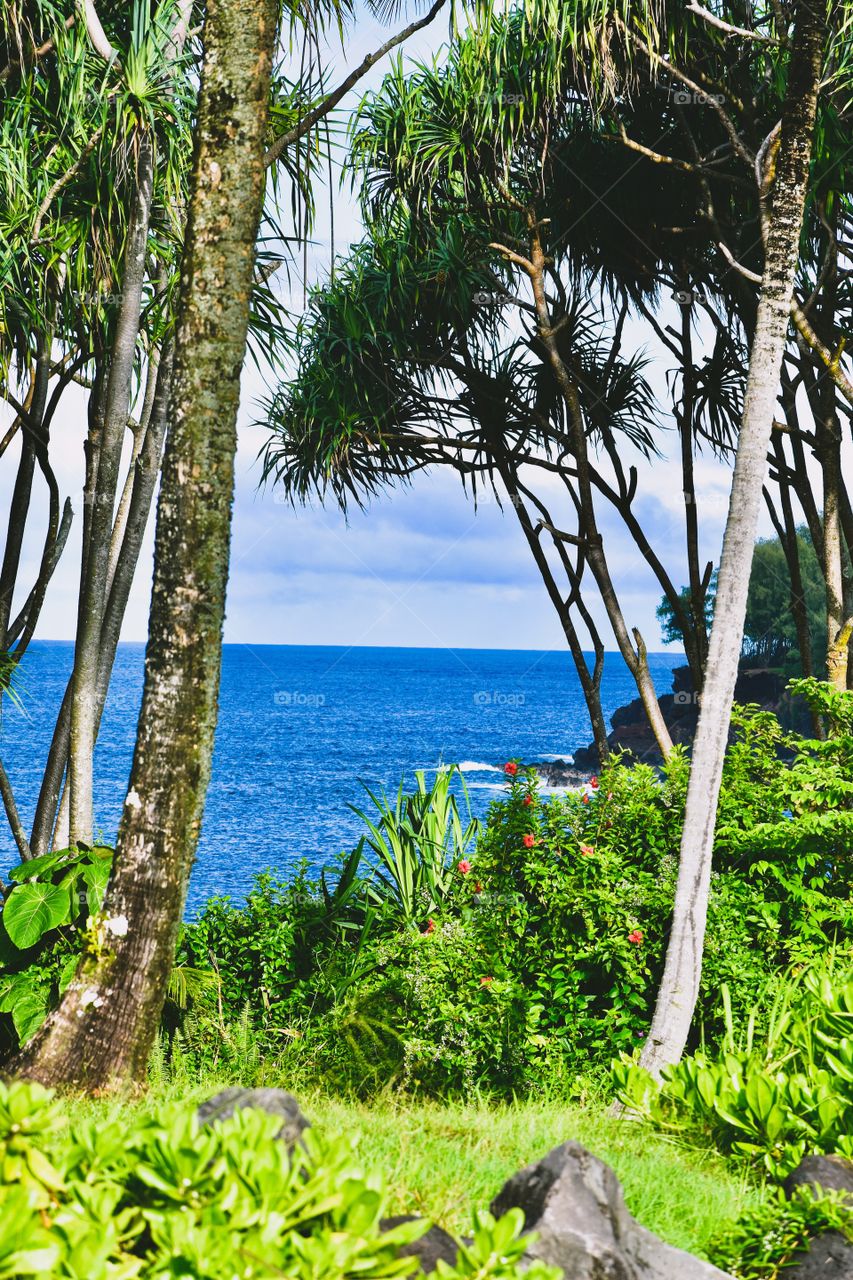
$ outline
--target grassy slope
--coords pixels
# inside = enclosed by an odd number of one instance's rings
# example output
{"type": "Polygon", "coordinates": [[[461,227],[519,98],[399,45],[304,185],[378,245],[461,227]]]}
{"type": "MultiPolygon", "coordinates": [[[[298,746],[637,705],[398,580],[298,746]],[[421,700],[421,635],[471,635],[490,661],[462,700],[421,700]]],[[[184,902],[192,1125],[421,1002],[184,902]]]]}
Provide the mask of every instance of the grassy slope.
{"type": "MultiPolygon", "coordinates": [[[[382,1172],[389,1190],[389,1213],[412,1212],[431,1218],[456,1235],[468,1231],[473,1207],[486,1207],[507,1177],[567,1139],[576,1139],[609,1164],[620,1178],[629,1209],[640,1222],[664,1239],[695,1254],[705,1255],[709,1239],[748,1205],[757,1203],[761,1192],[711,1153],[684,1149],[630,1121],[610,1117],[604,1107],[559,1103],[519,1103],[511,1107],[490,1104],[422,1103],[392,1097],[362,1105],[323,1094],[301,1094],[303,1110],[318,1128],[360,1134],[359,1146],[366,1167],[382,1172]]],[[[71,1119],[82,1111],[112,1114],[129,1106],[115,1100],[70,1104],[71,1119]]],[[[156,1089],[141,1106],[146,1110],[176,1098],[176,1091],[156,1089]]],[[[179,1094],[189,1103],[216,1091],[210,1086],[179,1094]]]]}

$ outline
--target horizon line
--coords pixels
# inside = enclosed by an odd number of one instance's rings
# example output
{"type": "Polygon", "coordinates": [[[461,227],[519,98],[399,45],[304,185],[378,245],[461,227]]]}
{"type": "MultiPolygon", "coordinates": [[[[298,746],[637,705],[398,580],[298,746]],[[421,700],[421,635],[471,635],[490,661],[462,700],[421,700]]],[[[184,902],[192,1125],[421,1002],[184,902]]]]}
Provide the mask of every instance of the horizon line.
{"type": "MultiPolygon", "coordinates": [[[[551,646],[541,649],[533,648],[497,647],[462,645],[374,645],[325,642],[321,643],[276,642],[266,641],[239,641],[223,641],[222,648],[281,648],[304,649],[336,649],[356,651],[374,651],[461,652],[563,654],[570,657],[570,650],[551,646]]],[[[60,644],[73,646],[76,642],[71,638],[58,638],[41,637],[32,639],[29,647],[39,644],[60,644]]],[[[670,656],[685,657],[683,649],[674,646],[666,649],[647,651],[649,656],[670,656]]],[[[119,640],[119,647],[145,647],[147,640],[119,640]]],[[[605,656],[622,656],[618,648],[604,648],[605,656]]],[[[594,650],[583,650],[590,653],[594,650]]]]}

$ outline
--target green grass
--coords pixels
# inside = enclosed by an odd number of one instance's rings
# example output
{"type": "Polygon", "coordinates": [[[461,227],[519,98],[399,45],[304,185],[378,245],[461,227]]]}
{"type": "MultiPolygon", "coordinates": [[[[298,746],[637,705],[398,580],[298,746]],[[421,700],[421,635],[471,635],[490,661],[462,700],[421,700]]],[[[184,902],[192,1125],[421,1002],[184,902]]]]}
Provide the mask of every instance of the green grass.
{"type": "MultiPolygon", "coordinates": [[[[509,1176],[569,1138],[577,1140],[612,1167],[621,1181],[629,1210],[645,1226],[671,1244],[706,1257],[709,1241],[747,1208],[758,1206],[765,1193],[713,1153],[678,1145],[632,1121],[611,1116],[604,1104],[536,1102],[503,1105],[473,1101],[467,1104],[421,1102],[390,1096],[365,1104],[304,1090],[299,1096],[304,1112],[314,1125],[327,1131],[357,1132],[365,1167],[382,1173],[389,1191],[389,1212],[423,1214],[456,1235],[469,1231],[472,1208],[486,1206],[509,1176]]],[[[139,1109],[150,1110],[181,1098],[191,1105],[216,1091],[215,1083],[178,1092],[174,1086],[155,1089],[139,1104],[115,1100],[69,1102],[69,1120],[84,1113],[113,1115],[139,1109]]]]}

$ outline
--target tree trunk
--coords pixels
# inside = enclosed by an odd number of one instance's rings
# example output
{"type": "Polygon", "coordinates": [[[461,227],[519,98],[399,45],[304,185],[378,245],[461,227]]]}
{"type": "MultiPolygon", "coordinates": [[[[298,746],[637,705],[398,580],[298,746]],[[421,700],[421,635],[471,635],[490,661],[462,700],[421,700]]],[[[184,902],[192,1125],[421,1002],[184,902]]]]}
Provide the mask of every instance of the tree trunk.
{"type": "Polygon", "coordinates": [[[124,256],[120,306],[111,352],[103,423],[91,504],[88,541],[84,546],[84,568],[76,639],[71,714],[71,740],[69,762],[70,809],[70,844],[91,843],[93,823],[92,797],[97,678],[101,627],[106,599],[110,549],[122,448],[130,410],[133,371],[139,330],[153,188],[153,140],[144,132],[140,135],[136,182],[124,256]]]}
{"type": "Polygon", "coordinates": [[[634,628],[634,647],[611,579],[600,532],[597,527],[582,407],[576,383],[561,355],[552,321],[545,285],[546,256],[542,247],[541,232],[542,223],[531,208],[527,213],[530,236],[530,256],[528,260],[499,244],[491,245],[522,267],[530,280],[538,326],[538,335],[567,410],[577,478],[580,507],[582,542],[590,569],[599,591],[621,653],[634,679],[653,734],[664,760],[671,754],[673,744],[657,696],[648,666],[646,648],[638,632],[634,628]]]}
{"type": "MultiPolygon", "coordinates": [[[[158,359],[153,392],[148,410],[143,412],[141,425],[146,430],[135,439],[133,459],[122,500],[123,511],[117,514],[110,549],[109,591],[100,636],[93,736],[97,742],[129,595],[137,565],[159,471],[166,428],[173,352],[169,346],[158,359]]],[[[69,789],[67,772],[62,786],[62,773],[67,760],[70,737],[70,703],[73,676],[57,722],[43,782],[51,788],[39,810],[39,835],[48,841],[53,826],[52,849],[57,850],[68,847],[70,841],[69,818],[69,789]]]]}
{"type": "Polygon", "coordinates": [[[162,1008],[200,825],[213,748],[229,550],[239,383],[245,351],[256,237],[264,189],[262,155],[278,9],[272,0],[212,0],[207,6],[193,191],[183,265],[170,422],[158,511],[153,592],[143,698],[132,770],[104,912],[105,951],[84,961],[61,1004],[17,1062],[20,1073],[47,1083],[99,1088],[143,1079],[162,1008]]]}
{"type": "MultiPolygon", "coordinates": [[[[594,742],[602,764],[608,759],[610,752],[605,719],[601,702],[600,689],[603,670],[603,645],[591,616],[587,613],[586,621],[595,653],[594,670],[590,672],[577,630],[572,620],[570,600],[573,594],[580,601],[580,575],[574,574],[564,558],[570,589],[568,600],[564,599],[558,588],[530,516],[519,495],[512,490],[512,477],[502,468],[501,475],[510,495],[516,514],[559,620],[569,647],[588,710],[594,742]]],[[[542,504],[537,504],[544,513],[548,517],[542,504]]],[[[557,542],[558,553],[562,550],[557,542]]]]}
{"type": "Polygon", "coordinates": [[[749,580],[796,270],[810,160],[826,23],[825,8],[815,0],[799,0],[782,120],[781,136],[767,230],[764,269],[721,561],[705,684],[691,766],[673,917],[663,977],[641,1063],[657,1077],[665,1065],[677,1062],[684,1051],[699,989],[709,893],[716,813],[744,626],[749,580]]]}

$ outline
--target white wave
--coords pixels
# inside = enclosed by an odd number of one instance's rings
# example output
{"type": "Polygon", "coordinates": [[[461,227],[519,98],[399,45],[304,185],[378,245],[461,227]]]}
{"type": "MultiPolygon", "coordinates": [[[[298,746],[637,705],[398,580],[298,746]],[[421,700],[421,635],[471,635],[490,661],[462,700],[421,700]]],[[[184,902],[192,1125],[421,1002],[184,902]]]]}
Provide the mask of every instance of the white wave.
{"type": "Polygon", "coordinates": [[[562,760],[569,766],[574,763],[574,756],[570,751],[563,753],[544,753],[540,755],[539,759],[543,761],[553,761],[562,760]]]}
{"type": "Polygon", "coordinates": [[[502,769],[484,762],[470,761],[462,761],[458,766],[460,771],[466,773],[491,772],[501,773],[502,769]]]}

